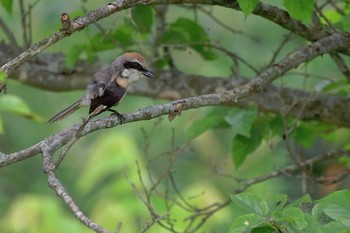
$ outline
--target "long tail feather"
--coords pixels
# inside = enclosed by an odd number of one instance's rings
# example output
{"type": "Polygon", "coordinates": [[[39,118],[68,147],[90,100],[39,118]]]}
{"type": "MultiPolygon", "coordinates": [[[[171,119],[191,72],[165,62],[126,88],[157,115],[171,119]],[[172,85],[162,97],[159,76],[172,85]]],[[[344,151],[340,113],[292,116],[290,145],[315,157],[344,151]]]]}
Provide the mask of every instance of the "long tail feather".
{"type": "Polygon", "coordinates": [[[74,103],[68,107],[64,109],[58,113],[50,119],[49,118],[48,123],[52,123],[58,120],[61,120],[67,116],[71,114],[77,110],[81,107],[81,100],[78,100],[78,101],[74,103]]]}

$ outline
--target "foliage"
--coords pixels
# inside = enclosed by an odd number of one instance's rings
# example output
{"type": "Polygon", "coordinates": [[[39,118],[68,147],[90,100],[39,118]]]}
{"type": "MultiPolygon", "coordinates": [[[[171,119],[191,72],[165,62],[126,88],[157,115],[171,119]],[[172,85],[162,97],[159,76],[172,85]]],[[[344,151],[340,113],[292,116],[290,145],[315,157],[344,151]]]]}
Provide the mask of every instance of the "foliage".
{"type": "MultiPolygon", "coordinates": [[[[311,21],[312,15],[314,11],[314,0],[284,0],[284,4],[288,13],[294,18],[299,20],[303,22],[304,23],[310,23],[311,21]]],[[[238,0],[239,5],[245,15],[246,16],[250,15],[256,7],[259,2],[258,0],[238,0]]]]}
{"type": "MultiPolygon", "coordinates": [[[[266,96],[279,98],[261,100],[269,103],[266,108],[259,102],[260,92],[253,98],[238,100],[237,105],[202,108],[185,112],[170,123],[163,118],[123,125],[117,128],[98,132],[78,139],[57,171],[58,176],[84,213],[100,224],[114,231],[118,221],[122,222],[122,232],[197,232],[204,228],[209,232],[228,232],[349,232],[350,219],[349,190],[333,191],[349,186],[346,177],[349,165],[350,129],[323,122],[333,117],[329,109],[321,109],[327,118],[318,119],[319,112],[304,108],[310,103],[317,109],[318,95],[328,97],[331,104],[333,98],[348,99],[350,90],[347,53],[331,53],[299,65],[270,84],[275,88],[266,96]],[[295,202],[288,201],[288,196],[299,197],[295,202]],[[305,109],[313,113],[302,118],[305,109]],[[338,62],[334,62],[334,55],[339,55],[338,62]],[[227,193],[237,193],[229,199],[227,193]],[[286,96],[297,89],[296,95],[286,96]],[[300,197],[305,192],[311,194],[300,197]]],[[[318,16],[321,23],[316,31],[325,30],[327,35],[336,30],[346,31],[350,29],[350,5],[342,2],[326,1],[324,8],[312,0],[293,0],[275,1],[239,0],[227,6],[243,11],[238,13],[222,7],[198,5],[156,6],[139,5],[119,12],[82,30],[50,48],[51,53],[64,53],[66,59],[62,63],[42,64],[33,59],[31,63],[47,69],[59,78],[76,74],[86,76],[80,65],[82,60],[94,65],[102,61],[107,64],[124,51],[138,51],[144,54],[155,73],[168,71],[172,78],[180,80],[155,93],[156,85],[168,78],[160,76],[151,85],[151,90],[135,93],[161,99],[175,99],[190,96],[194,98],[199,93],[225,93],[227,84],[236,83],[234,88],[255,78],[269,67],[278,67],[281,60],[300,47],[315,42],[309,38],[298,35],[298,31],[287,31],[296,23],[304,36],[314,16],[318,16]],[[264,3],[275,9],[282,9],[274,19],[284,16],[285,24],[277,26],[270,21],[253,16],[264,3]],[[219,79],[224,85],[218,87],[208,86],[207,80],[219,79]],[[322,11],[322,16],[316,10],[322,11]]],[[[40,158],[34,158],[0,170],[0,228],[8,232],[85,232],[86,230],[46,185],[46,174],[42,174],[40,158]]],[[[21,150],[81,121],[80,117],[87,114],[86,109],[54,125],[46,125],[42,116],[50,116],[81,96],[82,92],[58,94],[11,83],[9,94],[0,95],[0,157],[21,150]]],[[[31,31],[34,41],[39,41],[57,29],[60,12],[69,12],[71,18],[78,18],[103,4],[97,1],[56,2],[58,9],[51,9],[49,0],[27,2],[26,13],[20,16],[14,0],[0,0],[1,12],[17,39],[22,42],[20,27],[10,26],[30,15],[33,19],[31,31]]],[[[128,94],[118,107],[123,113],[164,102],[140,97],[132,97],[128,94]]],[[[0,71],[0,82],[15,82],[8,77],[0,71]]],[[[15,77],[25,83],[28,76],[15,77]]]]}
{"type": "Polygon", "coordinates": [[[5,95],[0,96],[0,112],[9,112],[20,115],[33,120],[36,121],[43,121],[43,119],[37,114],[31,110],[30,109],[28,105],[21,99],[17,96],[9,94],[5,95]]]}
{"type": "Polygon", "coordinates": [[[234,205],[246,212],[235,219],[231,225],[230,233],[259,232],[304,232],[310,233],[335,231],[344,233],[349,232],[350,222],[350,206],[346,204],[350,194],[350,190],[343,190],[332,193],[325,197],[319,200],[312,200],[310,196],[306,195],[295,201],[287,204],[287,196],[283,194],[275,194],[265,198],[258,194],[254,193],[243,193],[232,195],[231,198],[234,205]]]}
{"type": "Polygon", "coordinates": [[[292,17],[297,19],[303,22],[304,23],[310,23],[311,21],[314,10],[314,1],[312,0],[284,0],[284,3],[286,8],[288,12],[292,17]]]}
{"type": "Polygon", "coordinates": [[[1,0],[0,2],[1,4],[8,14],[11,14],[12,12],[12,10],[13,0],[1,0]]]}

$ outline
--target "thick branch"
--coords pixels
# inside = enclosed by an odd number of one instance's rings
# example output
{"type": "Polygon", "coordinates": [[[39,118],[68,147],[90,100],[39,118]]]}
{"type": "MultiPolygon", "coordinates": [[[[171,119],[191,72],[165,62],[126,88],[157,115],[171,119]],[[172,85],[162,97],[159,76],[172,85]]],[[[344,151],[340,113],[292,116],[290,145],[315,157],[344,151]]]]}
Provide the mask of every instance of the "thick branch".
{"type": "MultiPolygon", "coordinates": [[[[319,41],[303,47],[288,56],[278,64],[267,69],[254,80],[244,85],[222,93],[202,95],[174,101],[174,102],[161,105],[151,106],[140,110],[136,112],[125,115],[125,122],[137,121],[150,119],[165,115],[170,114],[174,117],[183,110],[208,106],[212,106],[226,104],[236,104],[243,99],[254,95],[260,92],[276,78],[296,66],[323,53],[327,53],[333,49],[338,49],[344,46],[348,46],[349,42],[346,38],[344,38],[339,34],[335,34],[327,38],[322,39],[319,41]]],[[[54,151],[66,144],[72,138],[76,135],[80,125],[78,125],[52,136],[38,144],[36,145],[40,147],[42,142],[51,146],[54,151]]],[[[87,123],[84,129],[78,135],[83,136],[99,129],[113,127],[119,124],[119,121],[115,121],[115,117],[107,117],[87,123]]],[[[0,167],[23,159],[37,154],[37,150],[32,149],[25,153],[21,151],[13,154],[0,156],[0,167]]]]}
{"type": "MultiPolygon", "coordinates": [[[[272,85],[265,85],[260,94],[250,98],[249,102],[257,104],[262,111],[279,112],[284,109],[289,109],[287,114],[291,116],[297,116],[304,120],[320,120],[333,125],[350,127],[350,110],[349,106],[350,102],[349,98],[334,96],[308,93],[308,92],[279,87],[272,85]],[[300,114],[301,105],[305,110],[300,114]],[[306,99],[308,102],[305,107],[306,99]]],[[[30,60],[14,73],[12,77],[25,83],[49,90],[60,91],[67,90],[84,89],[90,81],[93,74],[103,66],[99,63],[89,64],[80,60],[73,70],[67,71],[65,67],[65,56],[61,54],[54,54],[42,53],[37,56],[35,60],[30,60]]],[[[170,71],[159,71],[157,74],[158,80],[152,84],[152,82],[142,83],[129,91],[132,93],[156,98],[162,98],[171,100],[185,98],[197,95],[203,95],[211,93],[218,93],[236,88],[244,84],[248,83],[248,79],[243,77],[223,78],[209,78],[193,75],[187,75],[182,73],[170,71]]],[[[288,56],[287,58],[271,67],[259,76],[259,80],[263,77],[267,77],[273,79],[280,76],[285,72],[297,66],[304,61],[309,60],[319,55],[347,45],[347,37],[338,34],[336,34],[304,47],[288,56]]],[[[0,44],[0,62],[6,59],[10,53],[8,46],[4,44],[0,44]]],[[[237,103],[237,106],[243,107],[247,105],[247,101],[237,103]]]]}

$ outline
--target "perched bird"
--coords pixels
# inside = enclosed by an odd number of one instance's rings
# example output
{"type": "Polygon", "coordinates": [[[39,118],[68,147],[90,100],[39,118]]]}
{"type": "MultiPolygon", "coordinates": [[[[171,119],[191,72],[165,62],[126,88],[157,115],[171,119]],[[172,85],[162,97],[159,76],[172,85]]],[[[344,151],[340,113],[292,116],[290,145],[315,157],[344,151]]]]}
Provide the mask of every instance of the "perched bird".
{"type": "Polygon", "coordinates": [[[116,58],[110,66],[104,70],[94,74],[92,82],[88,85],[83,97],[51,118],[48,122],[51,123],[64,118],[78,109],[82,106],[90,106],[89,112],[90,116],[95,116],[107,110],[112,112],[118,116],[120,121],[124,120],[123,116],[111,108],[119,103],[126,94],[128,86],[144,77],[153,78],[153,73],[148,68],[144,60],[143,56],[138,53],[130,52],[131,53],[126,53],[116,58]]]}

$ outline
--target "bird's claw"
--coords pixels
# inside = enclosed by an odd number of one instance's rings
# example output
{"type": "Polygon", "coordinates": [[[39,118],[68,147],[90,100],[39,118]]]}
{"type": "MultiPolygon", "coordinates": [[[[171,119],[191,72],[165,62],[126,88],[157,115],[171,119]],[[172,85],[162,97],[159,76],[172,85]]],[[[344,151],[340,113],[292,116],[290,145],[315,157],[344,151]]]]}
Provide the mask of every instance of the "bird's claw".
{"type": "Polygon", "coordinates": [[[112,112],[111,116],[117,116],[120,122],[120,124],[123,124],[125,121],[125,117],[117,111],[112,109],[110,109],[108,110],[112,112]]]}

